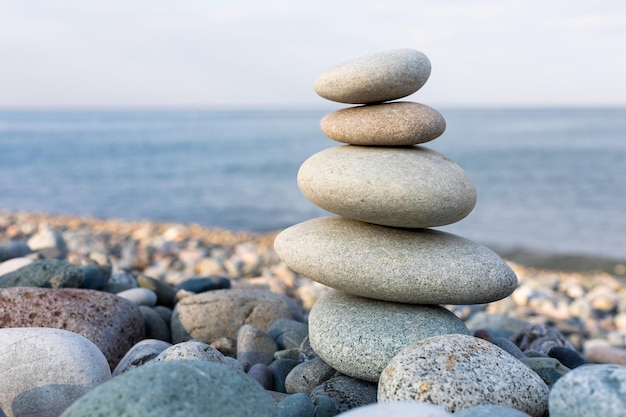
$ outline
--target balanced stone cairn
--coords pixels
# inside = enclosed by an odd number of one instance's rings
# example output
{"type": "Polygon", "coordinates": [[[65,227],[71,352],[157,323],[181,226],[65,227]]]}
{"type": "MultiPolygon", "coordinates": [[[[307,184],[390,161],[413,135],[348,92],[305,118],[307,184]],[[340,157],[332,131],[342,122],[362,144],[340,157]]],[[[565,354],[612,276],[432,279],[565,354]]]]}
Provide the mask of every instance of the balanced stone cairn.
{"type": "MultiPolygon", "coordinates": [[[[309,317],[310,345],[321,359],[343,374],[366,381],[379,382],[378,401],[425,398],[436,389],[436,384],[419,386],[415,381],[401,381],[397,370],[384,370],[401,350],[429,338],[447,335],[456,340],[474,342],[464,323],[440,304],[464,305],[488,303],[507,297],[517,287],[517,277],[504,261],[490,249],[465,238],[429,228],[455,223],[466,217],[476,205],[476,189],[462,168],[440,153],[420,145],[438,137],[445,131],[445,120],[439,112],[423,104],[396,100],[414,93],[426,83],[431,71],[430,61],[423,53],[410,49],[396,49],[358,58],[323,72],[315,81],[314,89],[318,95],[332,101],[357,105],[332,112],[321,120],[321,129],[329,138],[345,144],[326,149],[312,156],[301,165],[297,180],[300,190],[312,203],[338,216],[316,218],[287,228],[275,239],[275,249],[285,264],[298,273],[333,288],[312,307],[309,317]],[[404,385],[418,393],[401,392],[404,385]]],[[[505,372],[513,382],[522,374],[538,385],[543,382],[520,362],[517,370],[507,362],[505,372]]],[[[447,404],[443,399],[441,404],[451,411],[472,405],[472,399],[463,404],[447,404]]],[[[515,398],[531,416],[542,412],[523,405],[525,399],[515,398]]],[[[525,390],[538,390],[532,385],[517,384],[523,398],[525,390]]],[[[478,398],[474,403],[486,403],[485,398],[478,398]]],[[[488,402],[497,403],[499,399],[490,398],[488,402]]],[[[481,344],[476,350],[486,350],[481,344]]],[[[505,397],[500,403],[507,405],[505,397]]]]}

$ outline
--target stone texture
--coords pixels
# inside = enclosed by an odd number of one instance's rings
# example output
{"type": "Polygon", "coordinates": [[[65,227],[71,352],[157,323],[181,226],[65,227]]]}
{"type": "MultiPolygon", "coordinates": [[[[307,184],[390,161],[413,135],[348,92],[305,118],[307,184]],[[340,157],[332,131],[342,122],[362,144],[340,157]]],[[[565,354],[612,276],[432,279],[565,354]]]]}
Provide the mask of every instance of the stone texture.
{"type": "Polygon", "coordinates": [[[0,276],[0,288],[23,286],[36,287],[67,288],[69,287],[74,288],[78,287],[82,284],[84,273],[81,267],[63,260],[49,259],[37,260],[14,271],[0,276]]]}
{"type": "Polygon", "coordinates": [[[311,392],[310,397],[315,401],[320,397],[330,397],[335,404],[337,412],[341,413],[360,406],[375,403],[377,400],[376,384],[349,377],[344,375],[340,375],[329,380],[318,386],[311,392]]]}
{"type": "Polygon", "coordinates": [[[85,338],[75,333],[63,330],[46,328],[0,328],[0,408],[9,416],[55,417],[62,413],[73,402],[100,384],[110,379],[111,374],[107,360],[97,346],[85,338]]]}
{"type": "Polygon", "coordinates": [[[337,371],[324,362],[321,358],[317,357],[314,359],[300,363],[293,368],[286,377],[285,382],[285,388],[287,393],[293,393],[300,392],[309,394],[314,388],[337,374],[337,371]]]}
{"type": "Polygon", "coordinates": [[[427,403],[405,402],[393,402],[391,403],[379,403],[367,405],[352,409],[341,414],[341,417],[406,417],[410,416],[421,417],[452,417],[453,415],[447,412],[443,408],[427,403]]]}
{"type": "Polygon", "coordinates": [[[110,416],[141,417],[186,416],[203,416],[276,417],[276,408],[272,399],[261,386],[242,372],[223,364],[189,360],[151,363],[129,371],[101,385],[75,402],[63,413],[62,417],[110,416]]]}
{"type": "Polygon", "coordinates": [[[424,54],[418,51],[410,49],[393,49],[357,58],[341,64],[323,72],[317,77],[314,83],[314,90],[319,96],[332,101],[343,103],[360,104],[375,103],[398,99],[409,95],[420,89],[426,82],[430,74],[431,68],[430,62],[424,54]]]}
{"type": "Polygon", "coordinates": [[[436,110],[423,104],[411,102],[393,102],[374,105],[358,106],[337,110],[326,115],[321,121],[320,126],[322,131],[330,138],[336,141],[355,145],[380,146],[408,146],[428,142],[440,136],[445,130],[446,125],[444,117],[436,110]]]}
{"type": "Polygon", "coordinates": [[[116,376],[130,370],[143,365],[148,362],[156,358],[163,351],[172,346],[172,344],[161,340],[151,339],[144,339],[133,346],[124,356],[120,361],[114,370],[112,375],[116,376]]]}
{"type": "Polygon", "coordinates": [[[267,332],[267,334],[275,340],[279,349],[284,349],[299,348],[304,340],[308,335],[308,325],[302,322],[285,318],[281,318],[272,323],[267,332]]]}
{"type": "Polygon", "coordinates": [[[221,352],[207,344],[197,341],[188,341],[175,344],[162,351],[154,360],[156,362],[178,360],[197,360],[209,362],[220,363],[231,365],[227,361],[225,357],[221,352]]]}
{"type": "Polygon", "coordinates": [[[546,384],[550,388],[564,375],[570,371],[570,369],[561,364],[558,360],[550,357],[526,357],[524,358],[518,359],[536,373],[546,384]]]}
{"type": "Polygon", "coordinates": [[[311,345],[315,351],[328,365],[349,376],[369,381],[377,381],[383,368],[401,349],[427,337],[449,333],[467,334],[467,330],[462,321],[449,311],[439,306],[401,304],[363,298],[332,290],[317,301],[310,312],[309,319],[309,336],[311,345]]]}
{"type": "Polygon", "coordinates": [[[215,341],[222,337],[226,337],[236,339],[240,327],[245,324],[253,324],[265,332],[275,320],[285,317],[303,321],[301,308],[297,307],[294,301],[283,295],[261,290],[226,289],[212,291],[189,296],[178,302],[174,310],[171,325],[172,339],[174,343],[194,339],[207,343],[215,341]]]}
{"type": "Polygon", "coordinates": [[[117,296],[124,298],[130,301],[139,306],[141,305],[151,307],[156,305],[157,299],[157,294],[153,290],[145,288],[139,287],[125,290],[118,293],[117,292],[117,296]]]}
{"type": "Polygon", "coordinates": [[[275,239],[275,249],[284,262],[295,271],[322,284],[360,296],[405,303],[426,304],[481,304],[499,300],[511,294],[517,286],[517,277],[507,264],[496,254],[486,247],[456,235],[434,230],[405,230],[373,225],[338,217],[325,217],[307,221],[283,230],[275,239]]]}
{"type": "Polygon", "coordinates": [[[68,330],[84,336],[96,345],[104,353],[112,370],[133,345],[144,338],[144,322],[143,317],[137,306],[129,301],[111,294],[99,291],[67,288],[57,289],[26,287],[0,288],[0,328],[29,327],[44,327],[68,330]]]}
{"type": "Polygon", "coordinates": [[[585,365],[580,366],[569,372],[557,381],[550,392],[549,401],[549,417],[593,416],[612,417],[624,416],[626,408],[626,367],[618,365],[585,365]]]}
{"type": "Polygon", "coordinates": [[[300,167],[297,177],[298,186],[305,197],[322,209],[349,218],[379,225],[408,228],[434,227],[458,222],[469,214],[475,206],[477,195],[475,187],[463,169],[440,153],[422,146],[406,147],[379,147],[342,145],[325,149],[308,158],[300,167]]]}
{"type": "Polygon", "coordinates": [[[240,327],[237,337],[237,359],[240,361],[246,361],[252,364],[260,363],[268,366],[274,359],[274,354],[278,349],[276,342],[266,332],[253,325],[245,324],[240,327]]]}
{"type": "Polygon", "coordinates": [[[533,371],[503,350],[484,340],[470,336],[458,335],[442,335],[425,339],[400,351],[389,363],[382,373],[379,381],[378,400],[382,402],[399,401],[410,401],[427,402],[442,406],[449,412],[455,412],[473,406],[488,404],[502,405],[514,408],[536,417],[542,417],[548,408],[548,387],[533,371]]]}
{"type": "Polygon", "coordinates": [[[464,409],[459,412],[454,414],[454,417],[529,417],[529,415],[523,412],[510,407],[503,406],[499,405],[482,405],[464,409]]]}

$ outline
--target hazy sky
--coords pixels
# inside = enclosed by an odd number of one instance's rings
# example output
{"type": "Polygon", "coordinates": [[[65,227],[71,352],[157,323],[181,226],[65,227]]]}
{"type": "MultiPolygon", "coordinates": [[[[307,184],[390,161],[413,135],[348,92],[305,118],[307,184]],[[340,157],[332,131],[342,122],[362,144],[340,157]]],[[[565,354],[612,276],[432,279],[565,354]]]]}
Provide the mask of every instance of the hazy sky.
{"type": "Polygon", "coordinates": [[[432,105],[481,106],[518,105],[626,105],[626,0],[387,0],[319,0],[307,2],[288,0],[99,0],[0,0],[0,107],[270,106],[281,107],[327,105],[311,90],[316,74],[343,61],[382,50],[408,47],[423,51],[433,63],[430,81],[410,99],[432,105]]]}

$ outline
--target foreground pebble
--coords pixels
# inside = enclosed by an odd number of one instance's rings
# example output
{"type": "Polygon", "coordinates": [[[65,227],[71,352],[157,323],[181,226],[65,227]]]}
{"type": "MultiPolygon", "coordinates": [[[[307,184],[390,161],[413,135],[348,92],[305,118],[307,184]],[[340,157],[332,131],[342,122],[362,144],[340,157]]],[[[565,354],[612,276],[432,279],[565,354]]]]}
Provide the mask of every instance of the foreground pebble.
{"type": "Polygon", "coordinates": [[[262,387],[242,372],[227,365],[193,360],[176,360],[151,363],[129,371],[101,385],[72,404],[61,416],[66,417],[102,417],[106,416],[145,417],[214,415],[219,416],[239,416],[276,417],[276,408],[272,399],[262,387]]]}
{"type": "Polygon", "coordinates": [[[378,389],[378,398],[379,402],[400,401],[410,401],[427,402],[444,407],[447,411],[454,412],[473,406],[488,404],[502,405],[518,409],[534,417],[542,417],[548,408],[548,387],[532,370],[513,357],[491,343],[471,336],[457,335],[442,335],[425,339],[400,351],[390,362],[381,374],[378,389]]]}
{"type": "Polygon", "coordinates": [[[583,365],[569,372],[557,381],[550,393],[549,400],[549,412],[551,417],[592,416],[613,417],[624,416],[626,408],[626,367],[617,365],[583,365]]]}
{"type": "Polygon", "coordinates": [[[75,333],[63,330],[46,328],[9,328],[0,330],[0,408],[7,416],[56,417],[76,400],[97,386],[110,379],[111,373],[107,360],[99,349],[87,339],[75,333]]]}
{"type": "Polygon", "coordinates": [[[378,381],[381,372],[387,364],[401,349],[427,337],[448,333],[468,334],[468,331],[462,321],[449,311],[439,306],[415,305],[395,303],[358,297],[340,291],[332,290],[318,300],[311,310],[309,318],[309,336],[311,347],[330,366],[347,375],[369,381],[378,381]]]}

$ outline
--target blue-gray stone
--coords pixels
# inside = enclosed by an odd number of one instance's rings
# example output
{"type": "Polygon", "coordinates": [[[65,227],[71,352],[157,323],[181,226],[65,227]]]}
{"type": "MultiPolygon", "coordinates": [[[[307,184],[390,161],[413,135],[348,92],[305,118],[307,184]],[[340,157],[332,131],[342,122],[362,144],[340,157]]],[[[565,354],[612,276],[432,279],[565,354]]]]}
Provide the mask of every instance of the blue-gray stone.
{"type": "Polygon", "coordinates": [[[227,289],[231,287],[230,281],[228,277],[219,275],[214,276],[190,278],[181,282],[175,286],[176,290],[184,290],[196,293],[201,293],[203,292],[221,289],[227,289]]]}
{"type": "Polygon", "coordinates": [[[119,416],[132,417],[201,416],[274,417],[278,414],[273,400],[262,387],[242,372],[227,365],[193,360],[153,362],[124,373],[100,385],[73,403],[61,416],[66,417],[92,417],[119,416]]]}
{"type": "Polygon", "coordinates": [[[269,390],[273,390],[274,386],[273,378],[273,374],[266,365],[260,363],[256,363],[250,367],[250,368],[247,372],[248,376],[252,378],[258,382],[264,389],[269,390]]]}
{"type": "Polygon", "coordinates": [[[111,273],[111,269],[109,268],[97,265],[87,265],[81,266],[84,275],[83,280],[80,287],[86,289],[99,290],[103,288],[111,273]]]}
{"type": "Polygon", "coordinates": [[[156,358],[163,351],[172,346],[172,344],[161,340],[149,339],[145,339],[135,344],[131,349],[128,350],[128,351],[116,366],[112,374],[113,377],[145,364],[156,358]]]}
{"type": "Polygon", "coordinates": [[[340,375],[329,380],[319,385],[312,391],[310,395],[313,400],[320,396],[328,396],[334,401],[336,408],[339,413],[364,405],[377,402],[377,388],[375,383],[365,381],[349,377],[344,375],[340,375]]]}
{"type": "Polygon", "coordinates": [[[573,369],[586,364],[585,359],[576,351],[572,349],[565,347],[559,346],[555,346],[548,351],[548,356],[552,357],[556,359],[569,369],[573,369]]]}
{"type": "Polygon", "coordinates": [[[497,337],[491,341],[491,342],[516,358],[521,359],[527,356],[513,342],[506,338],[497,337]]]}
{"type": "Polygon", "coordinates": [[[530,368],[545,382],[548,387],[551,387],[564,375],[571,370],[564,366],[556,359],[548,357],[527,357],[519,359],[530,368]]]}
{"type": "Polygon", "coordinates": [[[328,395],[319,393],[314,397],[312,399],[314,404],[316,408],[316,412],[315,417],[333,417],[339,413],[336,402],[328,395]]]}
{"type": "Polygon", "coordinates": [[[530,417],[529,415],[519,410],[510,407],[492,404],[490,405],[481,405],[467,408],[452,414],[456,417],[530,417]]]}
{"type": "Polygon", "coordinates": [[[285,380],[287,376],[292,369],[300,363],[298,360],[286,359],[277,359],[272,362],[268,367],[271,372],[273,376],[274,382],[274,390],[278,392],[286,393],[285,380]]]}
{"type": "Polygon", "coordinates": [[[84,276],[83,268],[63,260],[49,259],[43,260],[37,260],[10,273],[0,276],[0,288],[24,286],[33,287],[62,288],[76,288],[81,286],[84,276]]]}
{"type": "Polygon", "coordinates": [[[612,417],[623,417],[626,409],[626,366],[608,364],[606,365],[583,365],[572,370],[558,380],[553,386],[549,396],[549,417],[593,416],[612,417]]]}
{"type": "Polygon", "coordinates": [[[307,394],[301,393],[296,393],[287,397],[278,404],[279,417],[314,417],[316,413],[316,408],[312,400],[307,394]]]}
{"type": "Polygon", "coordinates": [[[4,246],[0,246],[0,263],[6,260],[24,256],[32,252],[29,247],[26,243],[22,242],[15,241],[10,243],[9,245],[4,246]]]}
{"type": "Polygon", "coordinates": [[[267,332],[267,334],[275,340],[280,350],[281,349],[299,348],[302,342],[308,335],[308,324],[287,318],[280,318],[272,323],[267,332]]]}
{"type": "Polygon", "coordinates": [[[173,287],[166,283],[157,279],[143,275],[139,275],[137,278],[137,283],[140,287],[149,289],[155,292],[157,296],[157,303],[164,306],[171,307],[174,305],[176,296],[176,291],[173,287]]]}
{"type": "Polygon", "coordinates": [[[299,364],[292,369],[286,377],[285,381],[286,393],[293,393],[300,392],[309,394],[315,387],[321,384],[337,374],[337,371],[324,362],[321,358],[317,357],[313,359],[299,364]]]}
{"type": "Polygon", "coordinates": [[[171,342],[171,337],[168,324],[163,319],[153,308],[146,306],[140,305],[139,309],[144,319],[145,331],[145,338],[161,340],[167,342],[171,342]]]}

